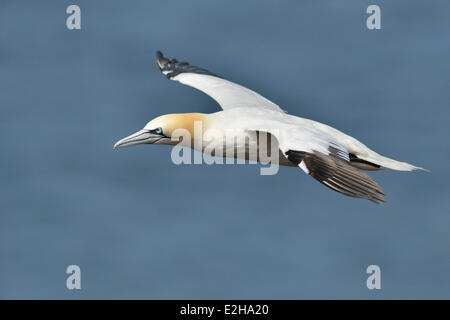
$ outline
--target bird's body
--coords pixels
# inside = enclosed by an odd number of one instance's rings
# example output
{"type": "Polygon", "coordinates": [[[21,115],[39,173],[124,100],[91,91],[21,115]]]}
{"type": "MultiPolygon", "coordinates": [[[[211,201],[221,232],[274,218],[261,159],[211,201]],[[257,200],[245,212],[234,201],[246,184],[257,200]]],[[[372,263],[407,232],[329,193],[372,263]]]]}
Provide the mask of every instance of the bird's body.
{"type": "Polygon", "coordinates": [[[273,156],[271,161],[276,158],[278,164],[288,166],[297,166],[328,187],[349,196],[365,198],[378,203],[384,202],[382,189],[368,176],[362,170],[378,170],[384,168],[403,171],[410,171],[422,168],[381,156],[356,139],[330,126],[311,120],[287,114],[280,107],[253,91],[215,75],[206,70],[163,57],[159,51],[157,57],[158,67],[168,78],[196,88],[208,94],[222,106],[223,110],[210,114],[192,113],[163,115],[149,122],[141,131],[118,142],[115,147],[145,143],[170,144],[180,144],[209,154],[235,158],[244,158],[252,161],[267,162],[267,155],[273,156]],[[189,137],[180,138],[180,131],[186,133],[189,137]]]}
{"type": "Polygon", "coordinates": [[[280,132],[281,140],[288,140],[285,146],[281,144],[281,149],[291,149],[296,142],[301,149],[308,148],[312,150],[317,150],[319,137],[323,137],[326,142],[324,147],[328,147],[328,142],[334,142],[342,147],[351,155],[356,156],[354,165],[358,166],[356,159],[362,160],[376,164],[378,166],[370,168],[366,167],[365,169],[374,170],[384,168],[403,171],[410,171],[420,169],[420,168],[404,162],[400,162],[380,155],[356,139],[328,125],[312,120],[270,110],[253,109],[245,108],[233,108],[233,109],[221,111],[208,115],[212,123],[212,127],[219,128],[224,131],[234,128],[238,128],[244,132],[247,130],[257,130],[262,131],[277,128],[280,132]]]}

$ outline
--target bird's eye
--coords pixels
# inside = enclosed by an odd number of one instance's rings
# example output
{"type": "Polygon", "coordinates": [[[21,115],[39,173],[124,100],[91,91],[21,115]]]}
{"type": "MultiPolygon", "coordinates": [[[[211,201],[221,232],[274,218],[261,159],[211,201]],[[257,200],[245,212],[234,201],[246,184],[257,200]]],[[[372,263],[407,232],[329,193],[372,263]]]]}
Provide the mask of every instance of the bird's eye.
{"type": "Polygon", "coordinates": [[[157,128],[153,131],[157,134],[162,134],[163,131],[161,127],[157,128]]]}

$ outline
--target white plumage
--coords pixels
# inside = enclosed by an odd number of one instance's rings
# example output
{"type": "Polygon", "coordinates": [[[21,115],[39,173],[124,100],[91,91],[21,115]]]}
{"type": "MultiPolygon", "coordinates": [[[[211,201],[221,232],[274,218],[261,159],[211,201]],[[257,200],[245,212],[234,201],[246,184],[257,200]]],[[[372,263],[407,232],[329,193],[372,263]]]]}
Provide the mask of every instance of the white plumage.
{"type": "MultiPolygon", "coordinates": [[[[224,135],[232,129],[237,138],[250,132],[267,133],[276,138],[280,152],[280,164],[284,165],[299,166],[302,170],[330,188],[350,196],[365,198],[378,203],[384,202],[382,189],[360,169],[377,170],[384,168],[403,171],[425,170],[407,163],[394,160],[383,156],[370,149],[358,140],[330,126],[311,120],[287,114],[277,105],[252,90],[224,79],[206,70],[175,59],[165,58],[161,52],[157,52],[156,59],[161,72],[170,79],[195,88],[202,91],[216,100],[223,110],[210,114],[186,114],[161,116],[149,122],[142,131],[119,141],[115,147],[144,143],[174,144],[167,140],[175,128],[191,128],[194,120],[201,120],[207,128],[216,130],[224,135]],[[157,129],[167,134],[154,136],[157,129]]],[[[237,146],[235,142],[225,148],[245,149],[250,144],[258,144],[257,139],[237,146]]],[[[220,136],[212,143],[218,146],[223,144],[224,140],[220,136]]]]}

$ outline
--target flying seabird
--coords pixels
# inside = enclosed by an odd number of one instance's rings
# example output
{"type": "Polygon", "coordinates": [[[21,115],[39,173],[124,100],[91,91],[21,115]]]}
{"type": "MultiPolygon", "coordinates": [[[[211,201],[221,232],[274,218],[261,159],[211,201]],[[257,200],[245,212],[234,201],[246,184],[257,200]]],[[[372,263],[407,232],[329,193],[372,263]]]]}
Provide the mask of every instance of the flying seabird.
{"type": "Polygon", "coordinates": [[[213,129],[220,133],[207,141],[212,150],[233,148],[232,158],[241,158],[236,151],[243,150],[247,159],[261,162],[260,157],[254,158],[249,156],[248,147],[255,146],[261,148],[260,144],[267,140],[260,140],[263,134],[276,139],[279,164],[286,166],[298,166],[305,172],[326,186],[345,195],[367,199],[379,204],[386,201],[383,197],[384,193],[380,186],[361,170],[379,170],[385,168],[402,171],[426,170],[407,163],[394,160],[383,156],[375,152],[356,139],[336,129],[322,123],[288,114],[277,105],[252,90],[224,79],[205,69],[164,57],[159,50],[156,54],[156,63],[161,72],[169,79],[196,88],[216,100],[223,110],[212,114],[192,113],[162,115],[148,122],[142,130],[117,142],[113,148],[117,148],[140,144],[165,144],[172,145],[181,144],[206,153],[204,144],[196,144],[197,140],[204,140],[203,136],[195,137],[194,127],[195,123],[201,123],[203,130],[213,129]],[[190,133],[191,141],[183,141],[175,136],[176,129],[183,129],[190,133]],[[231,129],[236,137],[245,136],[245,139],[225,139],[226,131],[231,129]],[[249,138],[249,133],[256,134],[249,138]]]}

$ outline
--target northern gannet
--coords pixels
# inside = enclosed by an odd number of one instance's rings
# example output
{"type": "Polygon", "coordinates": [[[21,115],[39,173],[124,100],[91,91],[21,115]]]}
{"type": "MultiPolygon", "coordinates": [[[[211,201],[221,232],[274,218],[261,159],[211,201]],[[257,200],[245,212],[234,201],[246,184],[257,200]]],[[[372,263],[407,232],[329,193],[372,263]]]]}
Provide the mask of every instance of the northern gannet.
{"type": "MultiPolygon", "coordinates": [[[[160,50],[156,54],[156,63],[161,72],[169,79],[195,88],[209,95],[222,107],[223,111],[207,114],[198,113],[170,114],[160,116],[147,123],[143,129],[117,142],[113,148],[117,148],[140,144],[160,144],[175,145],[179,143],[205,153],[205,145],[226,149],[245,150],[244,155],[250,160],[260,161],[259,157],[250,157],[248,150],[249,146],[261,147],[260,135],[264,134],[275,140],[280,165],[289,166],[298,166],[305,172],[326,186],[345,195],[367,199],[379,204],[385,201],[381,187],[361,170],[378,170],[386,168],[402,171],[426,170],[407,163],[394,160],[383,156],[373,151],[356,139],[336,129],[322,123],[288,114],[277,105],[252,90],[224,79],[205,69],[164,57],[160,50]],[[197,147],[196,141],[205,139],[203,135],[195,137],[194,127],[198,122],[204,130],[213,129],[221,134],[210,137],[206,143],[197,147]],[[190,142],[173,136],[177,129],[183,129],[190,133],[190,142]],[[257,133],[246,140],[224,138],[231,128],[235,137],[246,136],[250,133],[257,133]]],[[[239,158],[239,154],[234,151],[230,157],[239,158]]]]}

